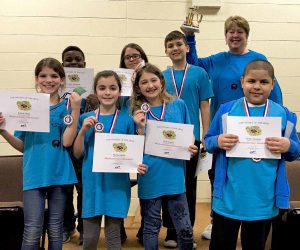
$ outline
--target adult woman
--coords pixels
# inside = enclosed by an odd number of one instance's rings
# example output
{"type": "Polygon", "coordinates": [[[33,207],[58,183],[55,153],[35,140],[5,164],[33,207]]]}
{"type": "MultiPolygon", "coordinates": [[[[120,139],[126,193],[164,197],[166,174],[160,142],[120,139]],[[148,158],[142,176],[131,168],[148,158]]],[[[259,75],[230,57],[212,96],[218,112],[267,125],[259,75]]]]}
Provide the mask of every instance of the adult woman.
{"type": "MultiPolygon", "coordinates": [[[[210,106],[211,116],[211,120],[212,120],[220,105],[226,102],[238,99],[244,96],[240,80],[246,65],[250,62],[256,59],[262,59],[266,60],[266,57],[262,54],[248,49],[247,46],[250,29],[248,21],[244,18],[240,16],[230,16],[225,22],[224,29],[226,45],[228,45],[229,51],[219,53],[203,58],[198,58],[196,49],[196,45],[194,33],[186,30],[182,29],[186,36],[190,50],[187,56],[187,61],[192,64],[202,67],[206,70],[210,78],[213,88],[214,96],[211,100],[210,106]]],[[[282,94],[277,80],[269,97],[272,100],[282,105],[282,94]]],[[[209,224],[202,234],[203,238],[210,239],[211,229],[211,224],[209,224]]],[[[209,179],[213,184],[214,178],[215,165],[213,161],[212,167],[209,171],[209,179]]]]}

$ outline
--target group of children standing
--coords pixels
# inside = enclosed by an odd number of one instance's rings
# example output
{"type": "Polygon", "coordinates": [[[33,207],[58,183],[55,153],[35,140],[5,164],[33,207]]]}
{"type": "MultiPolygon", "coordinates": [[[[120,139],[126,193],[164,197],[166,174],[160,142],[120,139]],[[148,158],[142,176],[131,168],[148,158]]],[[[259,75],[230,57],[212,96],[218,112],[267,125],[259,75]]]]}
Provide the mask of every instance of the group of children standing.
{"type": "MultiPolygon", "coordinates": [[[[264,60],[255,60],[246,65],[241,81],[242,87],[245,97],[222,105],[215,115],[210,127],[210,115],[209,100],[213,95],[210,78],[204,69],[187,63],[186,57],[189,50],[186,38],[180,31],[173,31],[165,37],[165,52],[172,62],[172,67],[162,72],[155,66],[148,63],[148,58],[142,49],[137,44],[130,44],[124,47],[121,56],[120,67],[136,69],[133,81],[132,96],[127,100],[120,102],[122,84],[116,72],[108,70],[97,73],[93,85],[94,93],[83,102],[80,96],[74,92],[67,99],[60,99],[59,90],[64,87],[65,76],[63,67],[85,67],[84,55],[78,47],[72,47],[63,54],[63,65],[54,58],[45,58],[38,63],[35,70],[36,88],[38,92],[50,94],[50,133],[24,132],[15,132],[14,136],[5,130],[0,130],[0,134],[15,148],[24,154],[23,174],[24,182],[24,232],[22,250],[37,249],[42,232],[45,201],[47,196],[49,215],[48,229],[49,249],[53,250],[62,249],[64,213],[69,185],[78,183],[72,162],[81,169],[77,174],[78,180],[82,179],[82,199],[77,203],[82,204],[83,229],[79,230],[83,237],[83,249],[97,249],[102,218],[105,215],[105,237],[107,249],[121,250],[121,229],[122,221],[127,215],[130,203],[130,183],[129,174],[121,173],[98,173],[92,172],[95,133],[99,133],[95,127],[100,122],[104,127],[104,133],[145,135],[147,120],[153,120],[194,125],[194,141],[190,144],[191,161],[186,161],[160,157],[144,154],[143,163],[138,166],[138,195],[140,199],[142,223],[138,237],[142,237],[145,249],[158,249],[158,236],[161,225],[161,209],[163,208],[163,221],[172,240],[183,250],[196,248],[193,233],[193,227],[195,220],[196,184],[195,170],[201,141],[208,151],[216,155],[216,175],[213,197],[214,224],[210,250],[235,249],[238,231],[242,221],[246,221],[242,234],[244,242],[243,249],[263,249],[265,238],[265,228],[271,219],[278,214],[278,208],[288,207],[288,190],[284,160],[295,160],[300,155],[300,144],[295,131],[296,117],[284,107],[268,100],[271,91],[274,87],[274,71],[272,65],[264,60]],[[282,117],[282,138],[268,138],[265,143],[271,152],[282,154],[281,160],[262,160],[258,162],[243,158],[227,158],[224,153],[238,142],[237,136],[226,133],[226,116],[246,116],[244,106],[245,102],[252,116],[263,116],[268,103],[268,116],[282,117]],[[69,113],[73,118],[73,123],[66,125],[63,121],[64,116],[69,113]],[[141,110],[142,103],[149,103],[151,112],[146,113],[141,110]],[[202,135],[200,135],[199,110],[202,118],[202,135]]],[[[6,120],[0,113],[0,125],[6,120]]]]}

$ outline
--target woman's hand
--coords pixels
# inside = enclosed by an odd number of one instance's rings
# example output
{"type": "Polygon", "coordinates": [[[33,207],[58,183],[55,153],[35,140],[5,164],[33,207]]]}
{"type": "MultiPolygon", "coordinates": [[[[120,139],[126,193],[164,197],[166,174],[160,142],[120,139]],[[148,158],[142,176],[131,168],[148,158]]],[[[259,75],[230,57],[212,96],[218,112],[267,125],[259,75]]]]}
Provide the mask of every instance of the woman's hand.
{"type": "Polygon", "coordinates": [[[139,164],[137,170],[138,170],[138,174],[141,175],[142,175],[146,174],[148,170],[148,166],[144,164],[139,164]]]}
{"type": "Polygon", "coordinates": [[[236,144],[238,141],[238,136],[231,134],[220,134],[218,138],[218,142],[219,148],[220,148],[227,151],[232,149],[236,144]]]}

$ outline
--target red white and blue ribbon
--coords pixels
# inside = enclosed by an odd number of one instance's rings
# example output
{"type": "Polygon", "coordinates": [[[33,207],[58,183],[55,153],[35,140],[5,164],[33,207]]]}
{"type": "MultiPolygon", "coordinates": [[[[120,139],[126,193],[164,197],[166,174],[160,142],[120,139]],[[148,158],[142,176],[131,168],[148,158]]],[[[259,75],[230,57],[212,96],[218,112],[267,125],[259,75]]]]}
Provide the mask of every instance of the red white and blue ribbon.
{"type": "MultiPolygon", "coordinates": [[[[243,101],[245,115],[248,117],[250,117],[251,116],[247,100],[246,99],[245,97],[243,101]]],[[[269,110],[269,100],[267,99],[263,114],[263,117],[267,117],[269,110]]]]}
{"type": "MultiPolygon", "coordinates": [[[[117,120],[118,116],[118,109],[116,109],[111,123],[109,131],[110,134],[113,133],[117,120]]],[[[95,116],[98,122],[99,122],[100,116],[100,106],[97,111],[94,113],[96,113],[95,116]]],[[[104,130],[104,124],[103,126],[103,132],[104,130]]]]}
{"type": "Polygon", "coordinates": [[[187,73],[188,71],[189,65],[188,63],[185,65],[183,77],[181,81],[180,89],[178,92],[178,89],[175,78],[174,72],[174,68],[173,67],[169,70],[171,70],[172,82],[175,92],[177,97],[180,98],[182,94],[184,87],[187,73]]]}
{"type": "Polygon", "coordinates": [[[158,121],[162,121],[164,119],[166,111],[166,102],[164,101],[163,100],[162,109],[159,117],[154,114],[151,110],[151,108],[147,114],[150,114],[154,119],[158,121]]]}

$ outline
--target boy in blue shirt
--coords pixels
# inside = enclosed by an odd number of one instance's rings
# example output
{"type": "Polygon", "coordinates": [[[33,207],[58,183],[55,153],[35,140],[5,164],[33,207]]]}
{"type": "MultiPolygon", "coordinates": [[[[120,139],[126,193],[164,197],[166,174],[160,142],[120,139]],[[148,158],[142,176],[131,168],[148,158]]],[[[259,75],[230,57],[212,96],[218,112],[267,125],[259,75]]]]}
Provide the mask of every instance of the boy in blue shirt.
{"type": "Polygon", "coordinates": [[[242,86],[245,97],[221,105],[214,118],[205,138],[205,144],[208,152],[216,154],[216,172],[214,184],[212,208],[213,212],[213,223],[210,250],[236,249],[236,244],[240,227],[241,227],[241,240],[243,249],[249,249],[264,250],[272,218],[278,215],[279,208],[289,208],[289,190],[285,167],[285,160],[292,161],[298,158],[300,154],[300,143],[296,131],[296,115],[290,112],[284,107],[268,99],[275,83],[274,70],[271,64],[264,60],[258,59],[247,64],[241,79],[242,86]],[[227,116],[258,116],[281,117],[281,127],[282,137],[270,137],[265,140],[266,148],[273,153],[281,154],[281,159],[259,159],[226,157],[226,152],[234,147],[238,141],[238,136],[226,133],[226,122],[227,116]]]}
{"type": "MultiPolygon", "coordinates": [[[[209,100],[213,95],[212,87],[207,74],[202,68],[188,64],[186,58],[186,54],[190,51],[184,34],[178,31],[172,31],[165,37],[165,52],[172,62],[172,67],[162,72],[166,81],[166,86],[167,92],[182,100],[186,103],[192,123],[194,127],[195,145],[199,148],[201,141],[203,142],[204,135],[208,129],[210,121],[210,115],[209,100]],[[201,114],[202,128],[202,139],[200,139],[200,130],[199,109],[201,114]]],[[[192,160],[186,162],[186,171],[185,176],[186,194],[188,202],[190,217],[192,226],[194,225],[195,219],[196,196],[197,180],[195,173],[198,159],[198,155],[197,155],[190,159],[192,160]]],[[[164,226],[168,227],[167,236],[164,243],[165,247],[177,247],[175,228],[174,227],[166,209],[164,209],[163,218],[164,226]]],[[[196,247],[196,242],[193,246],[196,247]]]]}

